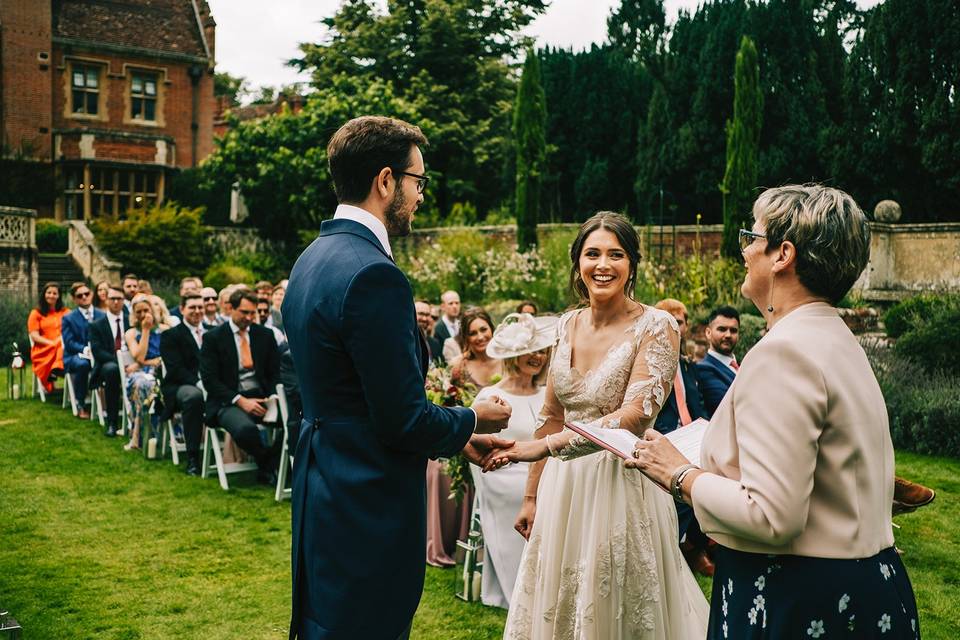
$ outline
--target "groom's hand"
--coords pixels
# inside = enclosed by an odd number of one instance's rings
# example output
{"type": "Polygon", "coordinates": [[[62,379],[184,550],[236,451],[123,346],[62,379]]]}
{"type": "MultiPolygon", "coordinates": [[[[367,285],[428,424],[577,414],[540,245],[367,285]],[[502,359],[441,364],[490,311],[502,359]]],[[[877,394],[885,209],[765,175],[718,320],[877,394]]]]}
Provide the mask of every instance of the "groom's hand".
{"type": "Polygon", "coordinates": [[[496,433],[506,428],[513,409],[506,401],[496,396],[492,396],[488,399],[478,401],[473,403],[472,408],[476,413],[477,417],[477,425],[474,433],[483,434],[496,433]]]}
{"type": "Polygon", "coordinates": [[[491,452],[510,448],[515,444],[515,440],[508,440],[493,435],[485,434],[473,435],[463,450],[463,454],[469,461],[482,467],[484,460],[491,452]]]}

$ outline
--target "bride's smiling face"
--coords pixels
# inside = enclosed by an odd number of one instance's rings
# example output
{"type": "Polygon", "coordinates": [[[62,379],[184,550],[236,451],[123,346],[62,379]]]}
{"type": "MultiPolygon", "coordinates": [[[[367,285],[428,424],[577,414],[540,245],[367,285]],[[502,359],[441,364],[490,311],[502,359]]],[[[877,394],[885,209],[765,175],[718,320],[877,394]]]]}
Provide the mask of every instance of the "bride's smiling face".
{"type": "Polygon", "coordinates": [[[630,259],[615,234],[601,227],[592,232],[585,240],[579,259],[579,273],[588,290],[591,300],[606,299],[615,295],[623,295],[630,272],[630,259]]]}

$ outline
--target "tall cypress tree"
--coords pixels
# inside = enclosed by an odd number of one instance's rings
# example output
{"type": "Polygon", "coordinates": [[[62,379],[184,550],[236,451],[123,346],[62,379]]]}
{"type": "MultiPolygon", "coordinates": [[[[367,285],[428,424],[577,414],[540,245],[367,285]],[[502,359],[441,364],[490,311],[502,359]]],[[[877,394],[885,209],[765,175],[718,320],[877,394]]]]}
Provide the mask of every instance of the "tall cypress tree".
{"type": "Polygon", "coordinates": [[[520,250],[524,250],[537,244],[536,230],[539,216],[540,200],[540,188],[545,168],[546,154],[545,132],[546,124],[546,108],[544,91],[541,84],[539,58],[531,48],[526,56],[515,105],[513,126],[516,151],[516,203],[517,237],[520,250]]]}
{"type": "Polygon", "coordinates": [[[738,229],[750,224],[750,208],[753,198],[752,192],[757,182],[759,142],[763,116],[763,96],[760,86],[757,48],[749,37],[743,35],[735,66],[734,118],[727,123],[727,143],[725,175],[720,189],[723,195],[723,213],[724,225],[722,253],[730,257],[739,256],[738,229]]]}

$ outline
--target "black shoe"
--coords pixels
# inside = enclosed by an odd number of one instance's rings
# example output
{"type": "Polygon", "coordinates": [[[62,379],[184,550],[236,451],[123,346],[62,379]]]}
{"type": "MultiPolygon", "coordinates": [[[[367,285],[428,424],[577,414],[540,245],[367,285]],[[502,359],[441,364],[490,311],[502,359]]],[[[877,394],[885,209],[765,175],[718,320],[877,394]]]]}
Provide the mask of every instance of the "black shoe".
{"type": "Polygon", "coordinates": [[[188,476],[199,477],[201,474],[199,455],[195,454],[193,455],[188,455],[188,457],[185,472],[188,476]]]}
{"type": "Polygon", "coordinates": [[[104,433],[105,436],[111,438],[117,437],[119,431],[116,426],[117,425],[108,424],[104,433]]]}

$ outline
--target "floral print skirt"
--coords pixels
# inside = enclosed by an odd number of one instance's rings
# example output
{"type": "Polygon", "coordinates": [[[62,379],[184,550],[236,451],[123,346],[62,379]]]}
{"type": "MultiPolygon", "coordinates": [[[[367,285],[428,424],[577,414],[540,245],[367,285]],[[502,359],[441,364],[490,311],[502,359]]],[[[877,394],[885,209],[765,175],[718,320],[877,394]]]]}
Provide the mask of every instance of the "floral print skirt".
{"type": "Polygon", "coordinates": [[[781,639],[788,638],[829,640],[841,638],[919,639],[920,635],[919,621],[912,586],[899,556],[892,547],[866,559],[833,559],[748,553],[717,546],[708,640],[781,639]]]}

